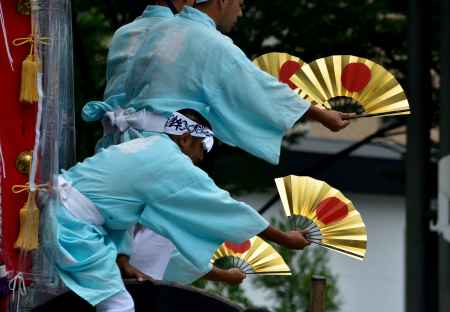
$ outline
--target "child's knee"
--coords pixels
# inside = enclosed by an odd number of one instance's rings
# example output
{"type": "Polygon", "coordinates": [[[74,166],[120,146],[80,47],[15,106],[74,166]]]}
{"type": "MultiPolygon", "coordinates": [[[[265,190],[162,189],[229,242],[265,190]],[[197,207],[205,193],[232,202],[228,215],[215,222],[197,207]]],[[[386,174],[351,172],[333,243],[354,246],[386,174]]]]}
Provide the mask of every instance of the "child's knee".
{"type": "Polygon", "coordinates": [[[125,290],[99,303],[96,307],[96,312],[133,312],[135,311],[133,298],[131,296],[128,291],[125,290]]]}

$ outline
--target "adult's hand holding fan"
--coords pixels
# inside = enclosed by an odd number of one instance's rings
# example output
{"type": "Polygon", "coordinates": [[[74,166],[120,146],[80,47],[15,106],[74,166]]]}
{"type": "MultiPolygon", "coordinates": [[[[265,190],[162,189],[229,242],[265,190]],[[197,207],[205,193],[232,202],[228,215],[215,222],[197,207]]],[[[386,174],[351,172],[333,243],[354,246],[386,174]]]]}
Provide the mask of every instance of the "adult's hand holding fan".
{"type": "Polygon", "coordinates": [[[327,109],[331,109],[349,113],[357,113],[353,118],[401,115],[410,114],[410,107],[404,91],[402,87],[391,73],[381,66],[367,59],[349,55],[336,55],[316,60],[303,65],[295,75],[295,80],[300,89],[300,95],[313,103],[317,103],[327,109]]]}
{"type": "Polygon", "coordinates": [[[290,220],[291,228],[306,232],[306,237],[310,242],[341,253],[360,260],[364,259],[367,247],[367,233],[365,225],[360,215],[351,202],[340,192],[322,181],[307,177],[291,176],[275,179],[278,191],[286,214],[290,220]]]}

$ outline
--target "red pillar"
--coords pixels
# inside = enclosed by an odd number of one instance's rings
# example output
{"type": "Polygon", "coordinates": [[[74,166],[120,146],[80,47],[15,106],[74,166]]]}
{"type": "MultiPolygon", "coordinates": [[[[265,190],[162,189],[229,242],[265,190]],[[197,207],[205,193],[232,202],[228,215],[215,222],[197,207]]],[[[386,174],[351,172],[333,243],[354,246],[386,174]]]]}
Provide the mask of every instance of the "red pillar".
{"type": "Polygon", "coordinates": [[[11,186],[19,184],[25,184],[28,178],[17,171],[15,165],[16,158],[19,153],[32,149],[34,144],[34,132],[36,113],[36,106],[19,102],[19,96],[21,73],[21,64],[31,49],[29,44],[14,47],[12,41],[16,38],[30,36],[31,29],[30,24],[30,16],[21,15],[16,10],[17,1],[6,0],[0,0],[2,5],[8,37],[8,41],[14,62],[14,71],[11,70],[7,55],[3,34],[0,34],[0,132],[0,143],[2,147],[5,163],[6,178],[2,184],[2,227],[4,258],[9,270],[22,270],[18,266],[19,254],[13,247],[18,234],[19,226],[19,211],[25,202],[27,196],[26,192],[17,195],[12,193],[11,186]]]}

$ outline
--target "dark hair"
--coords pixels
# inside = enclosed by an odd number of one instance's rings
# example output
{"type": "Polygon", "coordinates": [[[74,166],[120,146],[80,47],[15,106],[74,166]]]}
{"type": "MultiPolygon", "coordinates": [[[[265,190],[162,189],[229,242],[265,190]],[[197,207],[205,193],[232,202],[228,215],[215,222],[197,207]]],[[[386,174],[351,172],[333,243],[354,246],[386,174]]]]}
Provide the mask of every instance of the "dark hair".
{"type": "Polygon", "coordinates": [[[191,109],[182,109],[177,112],[196,122],[201,125],[206,127],[212,130],[211,126],[208,120],[195,110],[191,109]]]}

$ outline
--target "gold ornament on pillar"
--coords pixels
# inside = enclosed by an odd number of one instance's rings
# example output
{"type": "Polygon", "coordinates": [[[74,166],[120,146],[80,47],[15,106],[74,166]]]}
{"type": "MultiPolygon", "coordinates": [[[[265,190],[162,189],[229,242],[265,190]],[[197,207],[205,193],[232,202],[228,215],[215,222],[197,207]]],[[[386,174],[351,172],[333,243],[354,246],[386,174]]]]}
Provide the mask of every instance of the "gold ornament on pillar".
{"type": "Polygon", "coordinates": [[[24,151],[17,156],[16,161],[16,167],[17,171],[24,175],[29,175],[32,162],[32,151],[24,151]]]}
{"type": "Polygon", "coordinates": [[[17,11],[19,14],[26,15],[31,15],[31,1],[29,0],[19,0],[17,4],[17,11]]]}

